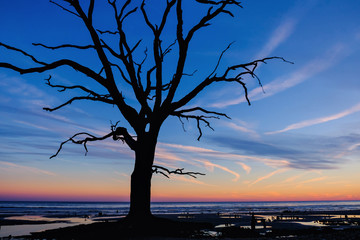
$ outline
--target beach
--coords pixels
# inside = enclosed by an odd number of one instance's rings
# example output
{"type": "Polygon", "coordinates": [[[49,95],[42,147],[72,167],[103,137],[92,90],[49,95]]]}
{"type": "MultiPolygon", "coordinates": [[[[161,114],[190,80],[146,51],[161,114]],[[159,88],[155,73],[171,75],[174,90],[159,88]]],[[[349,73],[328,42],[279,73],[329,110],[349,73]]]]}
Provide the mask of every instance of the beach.
{"type": "Polygon", "coordinates": [[[110,208],[106,204],[101,208],[95,208],[94,204],[88,205],[79,203],[74,207],[67,203],[66,208],[52,203],[48,207],[40,204],[36,207],[32,205],[20,210],[13,206],[0,208],[0,240],[12,239],[153,239],[280,239],[360,239],[360,208],[352,203],[348,206],[338,205],[332,207],[330,202],[326,208],[323,203],[316,207],[312,204],[310,208],[304,207],[288,207],[281,208],[273,207],[252,207],[249,212],[247,208],[229,208],[229,203],[217,203],[212,205],[200,203],[186,204],[167,203],[158,206],[156,216],[153,220],[141,225],[129,224],[126,220],[124,212],[110,208]]]}
{"type": "MultiPolygon", "coordinates": [[[[158,215],[158,219],[164,219],[156,226],[150,222],[147,227],[141,226],[141,234],[138,229],[135,230],[123,223],[124,217],[109,216],[105,216],[92,221],[92,223],[69,226],[64,225],[54,229],[45,231],[40,231],[29,235],[17,236],[20,239],[87,239],[91,238],[96,239],[111,239],[115,238],[126,239],[141,239],[145,238],[162,239],[233,239],[237,238],[250,239],[275,239],[279,238],[286,239],[307,239],[331,239],[360,239],[360,211],[333,211],[331,212],[306,212],[260,213],[243,215],[221,214],[176,214],[158,215]]],[[[17,220],[13,218],[15,220],[2,220],[2,229],[6,226],[25,226],[32,225],[61,224],[69,220],[65,216],[63,221],[50,221],[46,223],[45,221],[17,220]]],[[[0,239],[12,239],[7,236],[4,236],[0,239]]]]}

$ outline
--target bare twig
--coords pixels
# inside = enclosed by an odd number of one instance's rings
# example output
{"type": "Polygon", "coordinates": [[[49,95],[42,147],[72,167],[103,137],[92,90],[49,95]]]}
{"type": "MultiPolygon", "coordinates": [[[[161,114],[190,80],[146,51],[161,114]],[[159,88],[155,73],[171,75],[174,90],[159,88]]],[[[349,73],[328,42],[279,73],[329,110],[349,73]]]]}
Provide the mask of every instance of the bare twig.
{"type": "Polygon", "coordinates": [[[81,100],[85,100],[98,101],[114,105],[116,103],[111,99],[99,97],[83,96],[79,96],[81,97],[74,97],[69,100],[66,102],[54,108],[52,108],[44,107],[43,110],[51,112],[59,109],[67,105],[69,105],[74,101],[81,100]]]}
{"type": "Polygon", "coordinates": [[[67,140],[61,143],[56,153],[50,157],[50,159],[55,157],[59,154],[62,149],[63,145],[69,142],[71,142],[75,144],[79,144],[84,146],[85,152],[85,156],[88,152],[87,145],[88,142],[100,141],[112,137],[114,141],[121,140],[127,143],[130,148],[134,150],[136,147],[136,142],[131,135],[127,132],[126,128],[121,127],[117,127],[118,121],[115,125],[111,124],[111,132],[101,137],[97,137],[91,134],[84,132],[77,133],[75,134],[67,140]],[[83,134],[85,138],[78,140],[76,140],[77,137],[82,136],[83,134]]]}
{"type": "Polygon", "coordinates": [[[93,45],[80,46],[71,44],[65,44],[57,46],[48,46],[44,44],[40,43],[33,43],[34,46],[39,46],[49,49],[54,50],[64,48],[68,48],[85,49],[95,49],[95,46],[93,45]]]}
{"type": "Polygon", "coordinates": [[[222,52],[219,57],[216,65],[213,71],[209,74],[208,78],[209,78],[214,74],[215,74],[217,69],[220,64],[222,58],[225,53],[229,48],[230,50],[231,45],[235,42],[231,42],[222,52]]]}
{"type": "Polygon", "coordinates": [[[84,132],[80,132],[82,133],[77,133],[71,137],[67,140],[61,143],[60,146],[55,154],[50,157],[50,159],[55,157],[59,154],[62,149],[63,145],[70,141],[75,144],[79,144],[84,146],[86,153],[85,151],[85,155],[87,154],[88,150],[86,144],[89,142],[94,141],[98,141],[106,139],[113,136],[114,132],[112,132],[102,137],[95,137],[94,135],[84,132]],[[83,135],[88,136],[83,139],[79,140],[75,140],[76,137],[80,136],[83,135]]]}
{"type": "Polygon", "coordinates": [[[19,52],[25,56],[26,56],[32,59],[33,62],[43,65],[47,65],[46,64],[45,62],[42,62],[38,60],[32,55],[22,50],[8,45],[0,42],[0,46],[2,46],[10,50],[12,50],[18,52],[19,52]]]}
{"type": "Polygon", "coordinates": [[[169,178],[171,178],[168,176],[172,174],[179,175],[186,175],[190,176],[194,178],[197,178],[197,175],[201,175],[204,176],[205,174],[198,172],[184,172],[184,168],[180,168],[172,171],[164,167],[156,165],[153,165],[152,168],[152,172],[157,174],[161,174],[166,177],[169,178]]]}
{"type": "Polygon", "coordinates": [[[182,125],[184,129],[184,125],[180,118],[191,119],[195,119],[197,123],[197,127],[198,129],[199,135],[197,139],[198,141],[201,139],[202,135],[202,130],[200,125],[200,121],[201,122],[205,123],[205,126],[211,128],[209,129],[214,130],[211,126],[209,121],[206,119],[219,119],[219,115],[227,118],[230,119],[226,114],[217,112],[211,111],[206,110],[200,107],[194,107],[194,108],[179,110],[180,111],[175,111],[170,115],[176,116],[179,118],[182,124],[182,125]],[[198,111],[211,115],[203,115],[187,114],[185,113],[196,112],[194,111],[198,111]]]}
{"type": "Polygon", "coordinates": [[[50,3],[52,3],[56,5],[65,11],[66,11],[80,18],[82,17],[77,13],[70,10],[55,2],[51,0],[50,1],[50,3]]]}
{"type": "Polygon", "coordinates": [[[119,31],[111,31],[107,30],[103,31],[98,29],[96,30],[101,34],[110,34],[114,35],[119,34],[119,31]]]}

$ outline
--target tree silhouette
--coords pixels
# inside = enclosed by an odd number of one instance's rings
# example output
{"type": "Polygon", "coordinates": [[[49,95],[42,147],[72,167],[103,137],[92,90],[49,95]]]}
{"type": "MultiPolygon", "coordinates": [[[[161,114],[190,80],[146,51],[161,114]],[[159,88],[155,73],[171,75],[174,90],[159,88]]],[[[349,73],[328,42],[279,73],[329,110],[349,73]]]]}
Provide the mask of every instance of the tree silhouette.
{"type": "Polygon", "coordinates": [[[194,79],[195,86],[186,93],[179,97],[178,89],[184,77],[195,76],[184,72],[190,43],[197,32],[208,26],[220,15],[228,15],[233,18],[235,9],[242,7],[239,1],[231,0],[193,0],[194,7],[207,9],[202,16],[197,16],[199,21],[190,26],[184,24],[182,0],[174,0],[160,1],[163,5],[161,16],[157,22],[151,18],[144,1],[138,6],[131,0],[124,1],[108,0],[113,12],[116,29],[99,29],[95,28],[94,20],[95,0],[91,0],[81,3],[77,0],[61,0],[57,2],[50,0],[51,2],[76,18],[80,18],[91,38],[91,42],[87,45],[64,44],[55,46],[51,46],[41,43],[32,44],[49,50],[76,49],[86,51],[91,50],[95,51],[100,64],[97,68],[89,67],[71,59],[60,59],[50,62],[43,62],[33,55],[21,49],[2,43],[0,45],[10,51],[14,51],[32,60],[33,67],[27,68],[22,68],[7,62],[0,62],[0,67],[14,70],[21,74],[50,72],[64,66],[71,68],[98,83],[106,90],[106,94],[99,93],[82,85],[77,85],[74,78],[74,85],[67,86],[54,84],[50,76],[46,80],[47,85],[61,92],[75,90],[80,90],[84,95],[74,97],[59,106],[43,109],[50,112],[55,111],[80,100],[89,100],[115,106],[130,125],[136,136],[131,135],[127,129],[116,124],[112,125],[109,133],[103,136],[97,136],[84,132],[77,133],[61,144],[58,150],[51,158],[57,156],[65,143],[70,142],[83,145],[87,153],[87,143],[111,138],[116,141],[120,140],[129,146],[135,153],[134,169],[131,177],[130,209],[128,217],[132,219],[146,219],[151,216],[150,206],[151,178],[154,173],[159,173],[167,177],[171,174],[181,174],[195,177],[202,173],[196,172],[187,172],[182,169],[171,170],[161,166],[154,165],[155,150],[160,129],[165,120],[171,116],[195,121],[199,132],[198,141],[202,136],[202,127],[211,127],[210,120],[221,117],[230,118],[224,113],[209,110],[199,106],[187,107],[188,103],[209,86],[220,82],[240,84],[244,90],[246,99],[250,106],[250,101],[247,94],[247,88],[243,80],[244,76],[248,75],[259,80],[255,71],[260,64],[272,59],[286,60],[280,57],[269,57],[244,63],[227,66],[223,71],[218,70],[221,60],[232,44],[219,53],[215,66],[209,69],[210,74],[202,79],[194,79]],[[130,37],[124,26],[130,23],[129,19],[134,14],[152,34],[152,44],[146,47],[141,38],[137,41],[129,41],[130,37]],[[175,41],[164,47],[164,30],[170,18],[175,22],[173,32],[175,41]],[[125,97],[128,92],[122,92],[120,83],[129,85],[137,101],[137,106],[132,106],[126,101],[125,97]],[[175,69],[170,79],[164,76],[164,70],[166,66],[164,59],[170,54],[177,59],[171,63],[175,69]]]}

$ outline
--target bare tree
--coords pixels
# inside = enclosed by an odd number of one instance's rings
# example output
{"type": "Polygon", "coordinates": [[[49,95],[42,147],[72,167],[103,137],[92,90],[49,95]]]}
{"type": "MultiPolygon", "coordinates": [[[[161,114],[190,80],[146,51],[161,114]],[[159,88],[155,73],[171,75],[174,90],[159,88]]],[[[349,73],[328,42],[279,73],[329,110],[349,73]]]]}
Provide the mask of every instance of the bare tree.
{"type": "Polygon", "coordinates": [[[0,45],[10,51],[14,51],[32,60],[34,66],[29,68],[22,68],[7,62],[0,62],[0,67],[14,70],[21,74],[50,72],[64,66],[71,68],[98,83],[106,90],[106,94],[99,93],[82,85],[76,84],[68,86],[53,83],[51,76],[46,79],[46,84],[60,92],[75,90],[81,90],[84,95],[74,97],[56,107],[43,109],[50,112],[55,111],[80,100],[89,100],[115,106],[130,125],[136,136],[131,135],[127,129],[116,124],[111,126],[111,131],[103,136],[97,136],[84,132],[77,133],[61,144],[57,152],[51,158],[57,156],[65,143],[70,142],[83,145],[87,152],[87,142],[99,141],[110,138],[116,141],[120,140],[135,152],[134,168],[131,178],[130,210],[128,217],[132,219],[146,219],[152,216],[150,209],[151,181],[153,173],[159,173],[167,177],[171,174],[181,174],[195,177],[202,173],[196,172],[187,172],[182,169],[171,170],[161,166],[154,165],[155,150],[160,129],[165,120],[171,116],[195,121],[199,133],[198,140],[202,137],[202,126],[211,127],[210,120],[222,117],[229,118],[226,114],[206,109],[200,106],[192,107],[187,107],[188,103],[209,86],[221,82],[239,84],[244,89],[246,100],[250,104],[247,93],[247,89],[243,77],[247,75],[257,79],[255,71],[260,64],[272,59],[286,60],[280,57],[270,57],[239,64],[230,65],[220,72],[219,67],[222,58],[231,45],[219,53],[215,66],[209,70],[210,74],[202,79],[194,79],[195,84],[193,88],[181,97],[175,97],[180,84],[184,77],[193,76],[184,72],[190,43],[197,32],[206,27],[220,15],[228,15],[233,18],[234,11],[242,6],[239,1],[231,0],[192,0],[197,7],[207,8],[203,16],[198,16],[199,21],[191,26],[184,26],[182,0],[164,0],[160,21],[156,23],[151,19],[144,0],[139,6],[135,6],[136,2],[129,0],[125,1],[108,0],[108,4],[112,7],[116,29],[96,29],[93,20],[95,0],[91,0],[81,3],[77,0],[63,0],[49,1],[82,21],[91,38],[91,42],[87,45],[64,44],[55,46],[51,46],[41,43],[32,44],[49,50],[75,49],[86,51],[91,50],[95,51],[100,64],[97,69],[92,68],[70,59],[60,59],[50,62],[41,61],[33,55],[21,49],[2,43],[0,45]],[[141,39],[134,42],[129,41],[129,35],[124,28],[125,24],[129,24],[128,18],[135,14],[152,33],[152,42],[151,46],[145,46],[141,39]],[[175,25],[175,42],[164,47],[164,30],[171,16],[175,25]],[[176,59],[175,69],[170,80],[164,76],[165,56],[171,52],[176,59]],[[129,85],[137,101],[137,106],[131,106],[125,99],[125,94],[119,86],[121,82],[129,85]],[[142,49],[142,55],[134,54],[142,49]],[[108,39],[112,38],[111,44],[108,39]]]}

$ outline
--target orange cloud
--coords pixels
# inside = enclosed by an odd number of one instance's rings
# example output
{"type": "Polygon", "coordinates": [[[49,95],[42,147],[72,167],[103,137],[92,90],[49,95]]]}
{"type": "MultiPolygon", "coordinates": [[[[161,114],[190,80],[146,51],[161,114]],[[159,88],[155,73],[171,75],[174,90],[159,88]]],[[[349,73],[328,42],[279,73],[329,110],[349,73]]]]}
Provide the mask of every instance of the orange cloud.
{"type": "Polygon", "coordinates": [[[236,177],[232,180],[235,182],[240,178],[240,174],[237,173],[231,170],[226,167],[222,166],[218,164],[211,163],[210,161],[206,160],[197,160],[197,161],[202,163],[207,167],[209,167],[213,169],[215,167],[227,172],[235,176],[236,177]]]}
{"type": "Polygon", "coordinates": [[[283,173],[284,172],[288,170],[286,169],[279,169],[270,173],[255,180],[254,182],[250,183],[250,186],[262,181],[271,177],[277,174],[283,173]]]}

